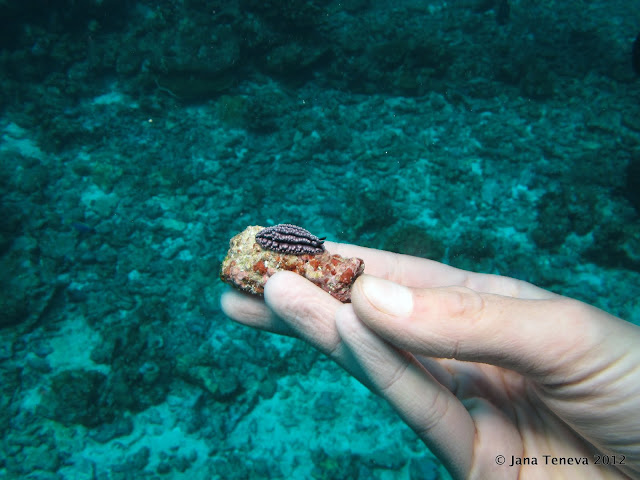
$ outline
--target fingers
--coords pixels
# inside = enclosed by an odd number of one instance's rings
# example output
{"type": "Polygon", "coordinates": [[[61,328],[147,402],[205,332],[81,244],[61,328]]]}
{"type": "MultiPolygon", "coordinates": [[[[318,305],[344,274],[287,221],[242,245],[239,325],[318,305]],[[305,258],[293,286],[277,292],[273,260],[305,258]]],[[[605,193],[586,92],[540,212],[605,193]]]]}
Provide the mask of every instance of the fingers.
{"type": "MultiPolygon", "coordinates": [[[[522,281],[494,275],[478,274],[461,270],[430,260],[347,244],[324,242],[330,252],[349,257],[358,257],[365,260],[366,273],[410,286],[423,288],[453,285],[466,286],[480,292],[492,293],[520,298],[553,298],[553,294],[522,281]]],[[[293,335],[294,333],[290,327],[275,316],[264,304],[262,299],[233,291],[223,293],[221,300],[224,313],[236,321],[252,327],[284,335],[293,335]]]]}
{"type": "Polygon", "coordinates": [[[265,288],[265,301],[267,306],[300,338],[329,355],[339,346],[340,339],[335,327],[334,319],[336,311],[343,304],[335,299],[312,283],[297,274],[285,271],[277,273],[269,279],[265,288]]]}
{"type": "Polygon", "coordinates": [[[335,318],[338,311],[346,306],[307,280],[292,272],[279,272],[270,279],[265,290],[265,299],[268,306],[295,335],[321,351],[346,370],[359,381],[371,389],[372,387],[359,364],[348,353],[336,327],[335,318]]]}
{"type": "Polygon", "coordinates": [[[277,317],[265,304],[262,298],[252,296],[233,290],[228,290],[221,297],[221,308],[226,315],[235,321],[243,324],[247,326],[283,335],[294,336],[294,333],[290,326],[277,317]]]}
{"type": "Polygon", "coordinates": [[[452,287],[425,289],[412,289],[387,281],[364,275],[355,282],[352,292],[353,307],[359,318],[372,329],[395,345],[409,351],[435,357],[487,363],[515,370],[521,373],[542,376],[548,381],[548,375],[568,375],[576,370],[576,362],[583,362],[602,339],[600,328],[604,319],[595,319],[583,311],[591,308],[590,314],[599,311],[583,304],[560,297],[536,300],[525,300],[478,292],[466,288],[452,287]]]}
{"type": "Polygon", "coordinates": [[[467,287],[480,292],[491,293],[518,298],[554,298],[556,295],[526,282],[502,276],[469,272],[462,270],[431,260],[348,244],[329,242],[325,242],[328,251],[348,257],[358,257],[364,260],[366,274],[390,280],[407,286],[423,288],[454,285],[467,287]]]}
{"type": "Polygon", "coordinates": [[[436,381],[411,355],[398,351],[372,332],[358,319],[350,306],[345,306],[337,312],[336,321],[337,330],[347,349],[347,353],[359,366],[369,380],[372,390],[387,400],[396,410],[403,419],[422,439],[445,464],[455,478],[466,478],[471,466],[475,434],[475,428],[472,420],[465,408],[450,392],[436,381]]]}

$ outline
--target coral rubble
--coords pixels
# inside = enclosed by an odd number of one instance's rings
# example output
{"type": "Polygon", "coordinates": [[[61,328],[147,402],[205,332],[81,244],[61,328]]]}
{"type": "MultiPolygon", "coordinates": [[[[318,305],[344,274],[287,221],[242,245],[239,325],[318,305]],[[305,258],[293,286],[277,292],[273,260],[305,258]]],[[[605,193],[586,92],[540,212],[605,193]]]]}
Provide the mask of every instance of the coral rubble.
{"type": "Polygon", "coordinates": [[[364,260],[357,258],[347,258],[325,251],[318,254],[306,254],[300,255],[286,254],[262,248],[256,241],[256,234],[264,228],[260,226],[249,226],[244,231],[233,237],[230,241],[230,248],[222,264],[220,276],[223,281],[247,293],[262,296],[264,292],[264,287],[269,277],[279,271],[292,271],[306,278],[345,304],[350,301],[351,287],[356,278],[364,272],[364,260]]]}

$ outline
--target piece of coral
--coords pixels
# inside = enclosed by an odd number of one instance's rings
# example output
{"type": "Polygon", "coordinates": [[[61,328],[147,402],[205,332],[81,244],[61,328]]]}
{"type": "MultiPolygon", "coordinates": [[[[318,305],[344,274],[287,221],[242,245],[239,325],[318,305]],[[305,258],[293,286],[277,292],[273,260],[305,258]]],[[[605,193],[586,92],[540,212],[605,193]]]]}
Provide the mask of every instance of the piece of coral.
{"type": "Polygon", "coordinates": [[[265,228],[260,226],[249,226],[244,231],[233,237],[230,241],[230,248],[222,264],[220,276],[223,281],[242,291],[255,295],[262,296],[264,292],[264,287],[269,277],[279,271],[292,271],[306,278],[345,304],[350,301],[352,283],[364,272],[364,260],[357,258],[346,258],[326,251],[316,254],[286,254],[262,248],[256,241],[256,234],[265,228]]]}

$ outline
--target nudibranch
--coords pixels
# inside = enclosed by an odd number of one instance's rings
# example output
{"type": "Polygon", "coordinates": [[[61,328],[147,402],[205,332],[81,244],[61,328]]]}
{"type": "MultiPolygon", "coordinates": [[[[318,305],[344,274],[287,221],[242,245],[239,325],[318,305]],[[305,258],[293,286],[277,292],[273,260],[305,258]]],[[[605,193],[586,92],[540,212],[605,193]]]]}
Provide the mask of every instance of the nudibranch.
{"type": "Polygon", "coordinates": [[[256,241],[263,248],[282,253],[298,255],[307,254],[313,255],[321,253],[325,251],[324,244],[324,238],[319,238],[303,228],[292,224],[280,224],[265,228],[256,234],[256,241]]]}
{"type": "Polygon", "coordinates": [[[364,261],[359,258],[348,258],[326,251],[323,239],[312,234],[303,228],[288,224],[280,224],[272,227],[250,226],[230,240],[230,247],[221,267],[220,278],[225,282],[240,290],[253,295],[262,296],[268,279],[278,271],[289,271],[299,274],[318,286],[343,303],[350,302],[352,284],[364,271],[364,261]]]}

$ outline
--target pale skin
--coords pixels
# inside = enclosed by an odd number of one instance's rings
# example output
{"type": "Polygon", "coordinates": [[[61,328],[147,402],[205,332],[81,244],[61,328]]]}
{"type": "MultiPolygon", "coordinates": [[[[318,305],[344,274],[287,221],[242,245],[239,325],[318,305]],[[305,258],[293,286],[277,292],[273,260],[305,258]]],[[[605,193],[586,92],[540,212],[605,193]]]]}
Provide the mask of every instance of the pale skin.
{"type": "Polygon", "coordinates": [[[353,286],[351,304],[343,304],[303,278],[289,272],[278,273],[268,280],[264,300],[228,290],[222,297],[222,309],[231,318],[248,326],[299,338],[319,349],[392,405],[406,423],[442,461],[455,479],[603,479],[640,478],[640,328],[588,305],[511,278],[467,272],[432,261],[344,244],[326,242],[327,251],[345,256],[363,258],[367,272],[353,286]],[[553,459],[586,458],[590,465],[552,465],[553,459]],[[598,456],[608,455],[610,462],[624,460],[624,465],[595,465],[598,456]],[[526,464],[524,458],[537,459],[537,465],[526,464]],[[497,456],[504,455],[504,464],[497,465],[497,456]]]}

